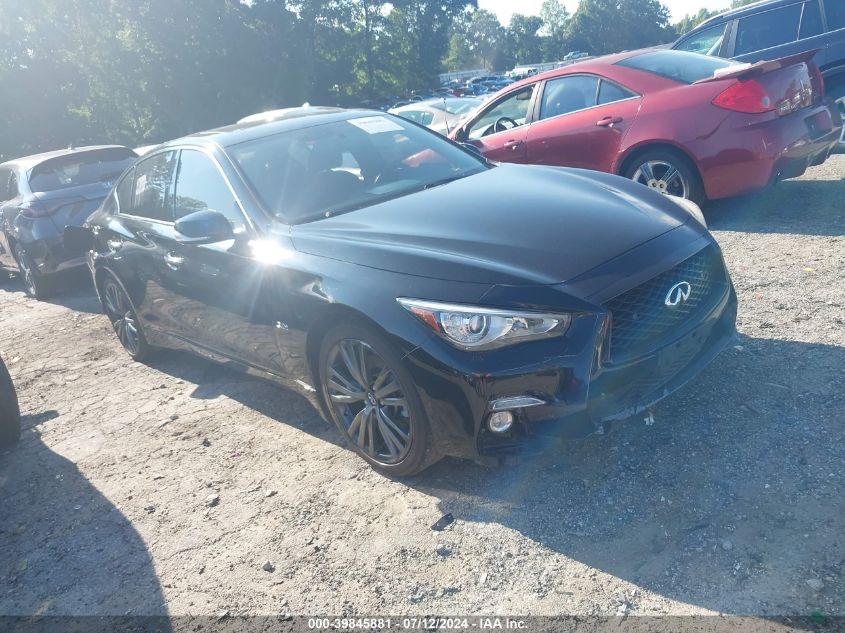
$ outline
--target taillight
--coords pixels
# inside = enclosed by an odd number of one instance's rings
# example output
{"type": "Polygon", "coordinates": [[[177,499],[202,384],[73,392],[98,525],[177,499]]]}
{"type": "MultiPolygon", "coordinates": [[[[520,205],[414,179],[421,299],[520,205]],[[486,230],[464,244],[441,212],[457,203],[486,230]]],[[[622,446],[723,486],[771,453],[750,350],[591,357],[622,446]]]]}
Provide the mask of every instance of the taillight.
{"type": "Polygon", "coordinates": [[[819,101],[825,96],[825,84],[824,77],[818,65],[814,64],[810,64],[812,81],[816,92],[815,101],[819,101]]]}
{"type": "Polygon", "coordinates": [[[752,79],[742,81],[737,81],[713,99],[712,103],[718,107],[733,111],[745,113],[763,113],[773,111],[775,107],[770,97],[760,83],[752,79]]]}
{"type": "Polygon", "coordinates": [[[48,216],[50,213],[46,207],[39,203],[34,201],[33,201],[23,203],[20,207],[21,214],[26,217],[31,218],[39,218],[48,216]]]}

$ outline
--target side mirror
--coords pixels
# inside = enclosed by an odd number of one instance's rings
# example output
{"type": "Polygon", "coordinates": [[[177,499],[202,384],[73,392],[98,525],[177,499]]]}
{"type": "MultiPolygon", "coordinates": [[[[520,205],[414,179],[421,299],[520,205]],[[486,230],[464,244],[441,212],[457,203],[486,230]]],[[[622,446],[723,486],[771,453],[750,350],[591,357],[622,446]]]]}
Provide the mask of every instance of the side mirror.
{"type": "Polygon", "coordinates": [[[473,153],[479,157],[483,158],[483,155],[481,151],[478,147],[471,143],[465,142],[460,142],[459,145],[464,149],[473,153]]]}
{"type": "Polygon", "coordinates": [[[89,251],[95,248],[95,244],[94,233],[90,228],[77,226],[66,226],[63,235],[63,243],[65,251],[70,255],[77,257],[81,257],[89,251]]]}
{"type": "Polygon", "coordinates": [[[234,235],[232,226],[228,219],[219,212],[211,210],[202,210],[185,215],[175,223],[175,229],[178,234],[183,237],[185,242],[194,243],[212,243],[232,239],[234,235]]]}

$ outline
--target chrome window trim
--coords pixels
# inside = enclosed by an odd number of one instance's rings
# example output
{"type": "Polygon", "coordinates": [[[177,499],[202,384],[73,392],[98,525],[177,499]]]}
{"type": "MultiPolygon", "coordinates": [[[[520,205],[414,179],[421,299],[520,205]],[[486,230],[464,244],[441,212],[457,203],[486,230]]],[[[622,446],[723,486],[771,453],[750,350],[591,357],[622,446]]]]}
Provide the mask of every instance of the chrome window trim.
{"type": "Polygon", "coordinates": [[[614,80],[606,78],[601,75],[583,72],[585,73],[575,73],[562,75],[546,79],[543,83],[542,89],[538,97],[537,117],[532,124],[555,120],[567,116],[601,107],[608,106],[629,101],[636,99],[642,99],[643,95],[614,80]],[[571,77],[589,77],[597,79],[596,94],[596,102],[601,89],[601,83],[606,81],[619,87],[629,92],[633,93],[633,96],[618,100],[602,104],[595,105],[546,118],[541,117],[542,102],[548,83],[553,81],[565,79],[571,77]]]}

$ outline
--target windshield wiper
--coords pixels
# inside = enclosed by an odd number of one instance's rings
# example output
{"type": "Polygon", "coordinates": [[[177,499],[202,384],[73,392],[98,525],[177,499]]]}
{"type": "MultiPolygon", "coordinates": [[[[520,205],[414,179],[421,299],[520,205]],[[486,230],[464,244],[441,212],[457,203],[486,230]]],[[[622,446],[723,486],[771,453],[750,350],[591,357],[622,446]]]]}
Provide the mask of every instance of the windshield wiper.
{"type": "Polygon", "coordinates": [[[427,184],[422,187],[422,190],[426,190],[430,189],[450,183],[463,178],[467,177],[472,174],[464,172],[460,174],[441,179],[427,184]]]}

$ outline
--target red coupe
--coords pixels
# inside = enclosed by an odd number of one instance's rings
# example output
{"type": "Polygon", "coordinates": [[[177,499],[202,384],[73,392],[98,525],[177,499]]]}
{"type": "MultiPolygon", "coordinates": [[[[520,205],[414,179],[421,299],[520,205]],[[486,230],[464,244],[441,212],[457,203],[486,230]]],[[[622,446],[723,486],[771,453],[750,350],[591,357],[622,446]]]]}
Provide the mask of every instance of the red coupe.
{"type": "Polygon", "coordinates": [[[808,167],[823,163],[839,141],[842,123],[837,107],[824,96],[823,78],[809,53],[751,65],[692,53],[670,50],[649,50],[624,53],[581,62],[515,83],[493,97],[451,135],[454,140],[473,144],[490,160],[585,168],[623,175],[659,191],[699,202],[754,192],[777,180],[801,175],[808,167]]]}

